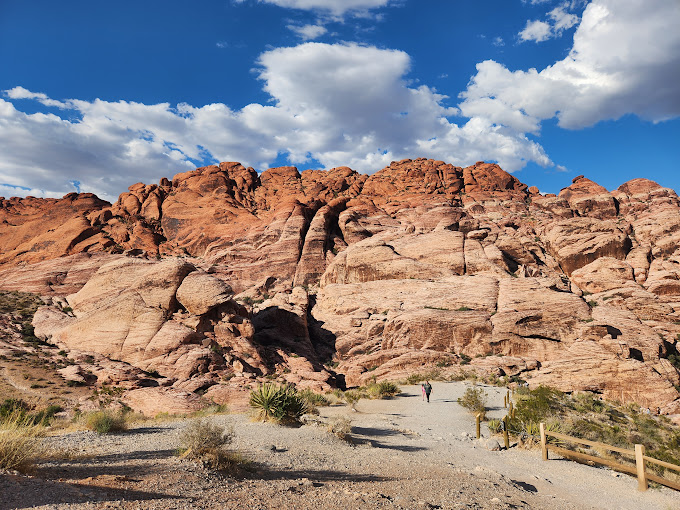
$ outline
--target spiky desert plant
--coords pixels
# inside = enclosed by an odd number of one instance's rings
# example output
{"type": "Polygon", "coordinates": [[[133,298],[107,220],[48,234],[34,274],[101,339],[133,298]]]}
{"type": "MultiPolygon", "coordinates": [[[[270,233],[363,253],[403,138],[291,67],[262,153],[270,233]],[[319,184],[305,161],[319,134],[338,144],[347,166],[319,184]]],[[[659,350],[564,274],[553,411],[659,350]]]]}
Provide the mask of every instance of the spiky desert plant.
{"type": "Polygon", "coordinates": [[[300,417],[308,412],[310,408],[305,399],[301,397],[293,386],[289,385],[284,385],[280,386],[274,383],[264,383],[250,393],[250,406],[257,411],[257,419],[264,421],[273,421],[279,423],[294,423],[299,421],[300,417]]]}
{"type": "Polygon", "coordinates": [[[4,417],[0,422],[0,469],[26,471],[31,467],[35,458],[41,449],[41,440],[44,435],[44,427],[34,423],[33,419],[18,411],[4,417]]]}

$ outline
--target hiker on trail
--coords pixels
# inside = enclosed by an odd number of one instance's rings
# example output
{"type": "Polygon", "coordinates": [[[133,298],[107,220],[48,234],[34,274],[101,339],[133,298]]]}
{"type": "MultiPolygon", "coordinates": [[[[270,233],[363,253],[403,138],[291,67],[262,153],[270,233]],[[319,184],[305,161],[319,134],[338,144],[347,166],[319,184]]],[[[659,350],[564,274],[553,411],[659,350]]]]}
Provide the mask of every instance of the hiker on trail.
{"type": "Polygon", "coordinates": [[[428,404],[430,400],[430,395],[432,391],[432,387],[428,380],[425,383],[421,385],[423,393],[423,395],[426,397],[428,404]]]}

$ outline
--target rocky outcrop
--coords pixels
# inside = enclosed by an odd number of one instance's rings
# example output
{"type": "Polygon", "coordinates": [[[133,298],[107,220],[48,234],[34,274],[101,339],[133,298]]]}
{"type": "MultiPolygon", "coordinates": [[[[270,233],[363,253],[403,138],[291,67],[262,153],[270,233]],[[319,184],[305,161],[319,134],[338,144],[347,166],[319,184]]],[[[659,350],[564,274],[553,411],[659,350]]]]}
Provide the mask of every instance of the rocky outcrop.
{"type": "Polygon", "coordinates": [[[157,385],[175,392],[205,393],[222,402],[243,401],[244,387],[271,378],[317,389],[364,383],[374,378],[396,378],[437,366],[446,373],[467,370],[549,384],[568,391],[587,389],[670,413],[680,412],[675,385],[680,384],[677,364],[680,315],[680,202],[674,191],[642,178],[627,182],[612,193],[581,175],[557,195],[541,195],[495,165],[480,162],[465,168],[420,157],[396,162],[368,177],[343,167],[326,171],[273,168],[260,174],[237,163],[223,163],[176,175],[157,184],[134,184],[112,206],[89,195],[69,195],[62,200],[16,199],[1,202],[1,286],[49,295],[52,305],[35,314],[37,334],[74,352],[91,352],[148,374],[158,374],[157,385]],[[45,229],[37,220],[46,214],[45,229]]]}

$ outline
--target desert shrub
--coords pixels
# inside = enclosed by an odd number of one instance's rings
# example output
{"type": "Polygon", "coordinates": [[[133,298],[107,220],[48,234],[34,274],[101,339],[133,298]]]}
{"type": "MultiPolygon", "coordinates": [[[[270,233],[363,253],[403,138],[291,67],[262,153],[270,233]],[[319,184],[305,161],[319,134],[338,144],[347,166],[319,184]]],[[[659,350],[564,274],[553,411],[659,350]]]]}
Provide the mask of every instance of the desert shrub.
{"type": "Polygon", "coordinates": [[[466,388],[466,389],[462,397],[458,398],[458,403],[469,411],[474,414],[481,413],[485,413],[488,394],[481,388],[476,385],[466,388]]]}
{"type": "Polygon", "coordinates": [[[191,422],[183,431],[180,437],[182,456],[201,463],[205,468],[230,473],[234,473],[241,469],[249,467],[250,461],[237,452],[229,451],[225,447],[233,442],[234,433],[232,428],[221,427],[213,423],[199,419],[191,422]]]}
{"type": "Polygon", "coordinates": [[[273,421],[279,423],[295,423],[299,421],[300,417],[307,413],[310,407],[306,400],[300,396],[295,388],[289,385],[284,385],[280,386],[273,383],[263,383],[256,389],[251,391],[250,396],[250,406],[257,411],[257,419],[264,421],[273,421]]]}
{"type": "Polygon", "coordinates": [[[411,374],[405,379],[404,384],[409,385],[414,385],[427,380],[441,380],[441,370],[437,369],[433,369],[426,372],[420,373],[411,374]]]}
{"type": "Polygon", "coordinates": [[[324,407],[330,405],[328,398],[321,394],[314,392],[309,389],[305,389],[298,392],[299,396],[305,400],[309,406],[316,407],[324,407]]]}
{"type": "Polygon", "coordinates": [[[181,443],[184,450],[193,452],[196,455],[201,455],[206,451],[222,447],[229,444],[233,441],[234,433],[232,428],[226,429],[208,421],[200,419],[191,422],[181,433],[180,438],[181,443]]]}
{"type": "Polygon", "coordinates": [[[357,402],[362,398],[362,394],[359,390],[353,389],[355,390],[348,390],[344,392],[344,397],[345,401],[349,404],[352,409],[354,409],[357,402]]]}
{"type": "Polygon", "coordinates": [[[563,409],[564,394],[554,389],[544,386],[540,386],[536,389],[516,392],[515,419],[521,423],[538,423],[558,414],[563,409]]]}
{"type": "Polygon", "coordinates": [[[329,423],[328,427],[328,431],[336,436],[341,439],[348,441],[350,440],[351,426],[351,419],[344,417],[336,417],[329,423]]]}
{"type": "Polygon", "coordinates": [[[35,458],[42,449],[41,440],[44,434],[44,427],[35,424],[31,418],[18,410],[12,413],[0,418],[0,469],[27,471],[32,467],[35,458]]]}
{"type": "Polygon", "coordinates": [[[64,409],[58,405],[51,405],[46,408],[35,413],[32,417],[34,424],[38,425],[49,426],[54,418],[55,414],[62,411],[64,409]]]}
{"type": "Polygon", "coordinates": [[[393,382],[389,381],[380,381],[382,382],[370,384],[367,390],[369,395],[373,398],[384,399],[393,397],[400,392],[399,386],[393,382]]]}
{"type": "Polygon", "coordinates": [[[18,413],[24,415],[27,413],[30,408],[28,404],[22,400],[18,399],[11,398],[9,399],[5,399],[0,406],[0,420],[7,418],[14,415],[18,413]]]}
{"type": "Polygon", "coordinates": [[[127,429],[127,425],[125,415],[122,413],[117,413],[107,410],[102,410],[89,413],[84,417],[86,428],[101,434],[113,433],[123,431],[127,429]]]}
{"type": "Polygon", "coordinates": [[[591,412],[600,413],[604,412],[607,408],[606,404],[602,401],[596,398],[592,393],[586,392],[576,395],[573,399],[574,409],[579,412],[591,412]]]}
{"type": "Polygon", "coordinates": [[[32,425],[38,425],[49,426],[56,413],[62,411],[62,407],[57,405],[51,405],[44,409],[35,412],[31,412],[31,407],[24,401],[20,399],[6,399],[0,406],[0,420],[16,415],[23,419],[28,423],[32,425]]]}

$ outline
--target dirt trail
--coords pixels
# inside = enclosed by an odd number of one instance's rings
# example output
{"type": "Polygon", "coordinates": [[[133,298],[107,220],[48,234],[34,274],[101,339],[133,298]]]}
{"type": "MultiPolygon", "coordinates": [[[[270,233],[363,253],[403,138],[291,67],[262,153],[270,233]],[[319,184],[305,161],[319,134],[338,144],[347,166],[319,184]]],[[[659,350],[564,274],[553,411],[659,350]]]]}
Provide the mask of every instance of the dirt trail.
{"type": "MultiPolygon", "coordinates": [[[[343,406],[321,408],[319,420],[327,421],[339,416],[351,417],[354,446],[330,435],[324,427],[310,425],[294,428],[252,422],[246,414],[218,415],[206,419],[234,429],[236,436],[233,446],[254,461],[252,473],[236,478],[223,478],[177,457],[174,452],[180,445],[180,434],[190,421],[149,422],[127,433],[101,436],[86,431],[49,438],[50,446],[69,450],[76,458],[42,463],[33,478],[0,474],[0,510],[15,508],[147,508],[164,510],[198,508],[318,509],[331,510],[387,508],[398,509],[445,508],[524,509],[659,509],[680,508],[680,493],[665,489],[652,489],[643,494],[636,491],[636,479],[564,460],[541,462],[539,452],[519,449],[491,452],[474,438],[474,419],[455,402],[465,389],[465,383],[435,383],[431,403],[422,402],[418,386],[405,387],[398,398],[382,401],[359,401],[356,413],[343,406]]],[[[503,391],[488,386],[492,416],[503,416],[503,391]]]]}

